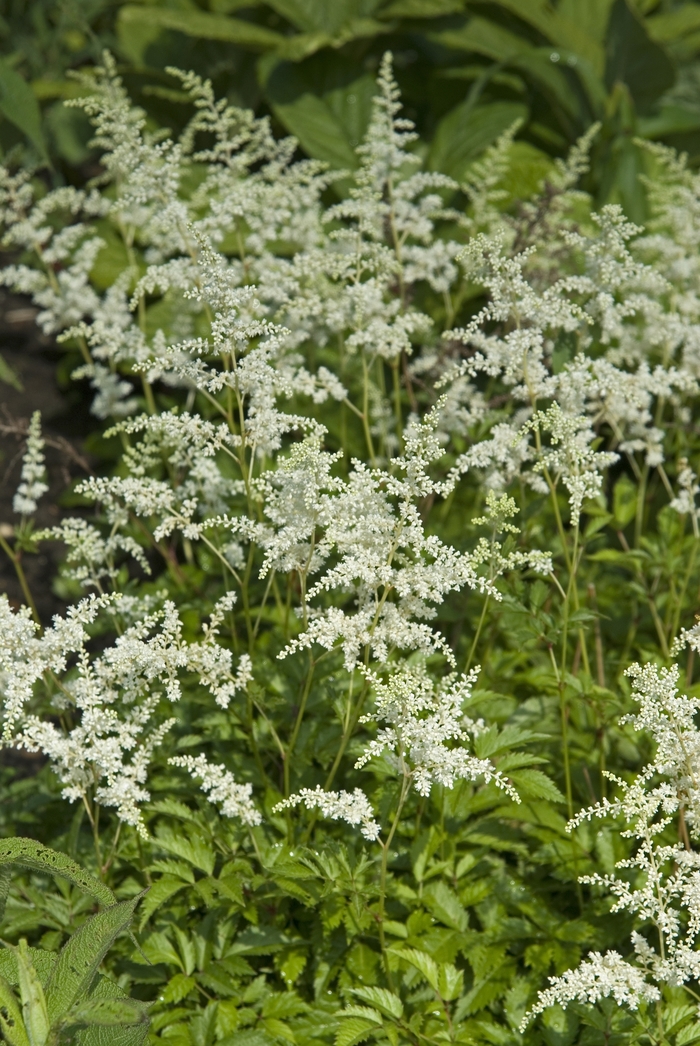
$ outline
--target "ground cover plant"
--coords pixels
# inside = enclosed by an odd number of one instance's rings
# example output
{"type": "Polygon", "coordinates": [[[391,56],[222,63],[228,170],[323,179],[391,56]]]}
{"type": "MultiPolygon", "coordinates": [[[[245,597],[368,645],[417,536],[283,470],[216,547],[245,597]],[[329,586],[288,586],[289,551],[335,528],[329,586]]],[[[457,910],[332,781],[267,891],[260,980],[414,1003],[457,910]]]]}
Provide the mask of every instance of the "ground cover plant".
{"type": "MultiPolygon", "coordinates": [[[[62,522],[40,532],[32,518],[47,488],[40,416],[29,422],[13,530],[0,535],[26,596],[23,608],[0,599],[3,747],[40,763],[28,777],[3,765],[2,834],[32,837],[64,853],[74,872],[50,887],[36,863],[5,879],[4,939],[24,956],[67,948],[98,915],[75,870],[79,863],[139,921],[100,954],[103,975],[136,1019],[123,1032],[176,1043],[497,1043],[689,1043],[698,1039],[698,847],[698,555],[699,183],[681,155],[646,143],[648,226],[634,226],[616,204],[598,210],[579,186],[599,129],[593,125],[565,159],[548,163],[529,198],[513,185],[514,123],[460,181],[425,166],[386,54],[377,76],[371,119],[352,172],[299,157],[294,140],[274,137],[269,121],[217,100],[208,81],[171,69],[172,85],[190,98],[192,118],[178,140],[150,128],[129,101],[110,57],[82,82],[79,103],[92,119],[102,167],[92,187],[52,189],[27,170],[3,167],[0,194],[6,246],[14,252],[1,281],[37,302],[41,328],[60,339],[74,380],[90,387],[102,464],[68,493],[62,522]],[[64,614],[41,621],[22,564],[46,542],[62,542],[64,614]]],[[[47,1041],[48,1026],[22,1015],[29,1041],[47,1041]]],[[[26,998],[6,981],[6,1024],[26,998]]]]}

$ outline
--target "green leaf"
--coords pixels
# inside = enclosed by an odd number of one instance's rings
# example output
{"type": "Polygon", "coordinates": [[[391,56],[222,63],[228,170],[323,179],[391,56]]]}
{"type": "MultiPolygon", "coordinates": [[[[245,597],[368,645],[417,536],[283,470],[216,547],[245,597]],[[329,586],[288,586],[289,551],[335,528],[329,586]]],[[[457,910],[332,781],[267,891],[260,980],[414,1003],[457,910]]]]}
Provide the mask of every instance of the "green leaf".
{"type": "Polygon", "coordinates": [[[403,1004],[400,998],[395,994],[387,989],[375,987],[364,987],[352,989],[354,995],[371,1005],[389,1017],[400,1019],[403,1014],[403,1004]]]}
{"type": "Polygon", "coordinates": [[[299,29],[306,32],[322,32],[331,35],[338,33],[342,28],[353,21],[373,14],[380,0],[305,0],[268,0],[269,6],[299,29]]]}
{"type": "Polygon", "coordinates": [[[216,857],[214,851],[204,838],[196,832],[191,830],[188,836],[181,832],[177,833],[169,829],[161,828],[154,841],[161,848],[189,862],[195,867],[209,875],[213,873],[216,857]]]}
{"type": "Polygon", "coordinates": [[[4,1040],[11,1046],[30,1046],[30,1042],[25,1028],[20,1007],[16,997],[9,983],[4,977],[0,976],[0,1031],[4,1040]]]}
{"type": "MultiPolygon", "coordinates": [[[[29,954],[34,967],[39,975],[42,984],[46,984],[52,972],[58,957],[56,953],[29,947],[29,954]]],[[[0,976],[4,977],[12,986],[19,986],[19,976],[16,949],[10,948],[0,949],[0,976]]]]}
{"type": "Polygon", "coordinates": [[[609,89],[618,81],[626,84],[637,108],[641,111],[649,110],[659,97],[672,86],[676,78],[672,63],[661,46],[650,39],[642,22],[630,8],[626,0],[615,0],[611,13],[606,48],[606,66],[605,79],[609,89]]]}
{"type": "Polygon", "coordinates": [[[64,878],[103,904],[114,905],[115,897],[110,889],[64,854],[53,850],[31,839],[17,837],[0,841],[0,865],[17,865],[64,878]]]}
{"type": "Polygon", "coordinates": [[[500,102],[474,107],[465,102],[448,113],[438,125],[429,155],[429,167],[460,180],[465,176],[468,167],[476,159],[505,131],[517,121],[527,118],[528,109],[520,103],[500,102]]]}
{"type": "Polygon", "coordinates": [[[42,125],[39,105],[29,85],[6,61],[0,61],[0,113],[20,129],[37,150],[42,160],[47,161],[48,155],[42,125]]]}
{"type": "Polygon", "coordinates": [[[62,1020],[79,999],[82,993],[87,991],[101,962],[117,936],[128,927],[141,896],[140,895],[115,905],[95,915],[73,934],[61,951],[46,988],[46,996],[49,1015],[52,1023],[62,1020]]]}
{"type": "Polygon", "coordinates": [[[424,978],[437,993],[439,988],[439,973],[438,966],[434,959],[425,952],[415,949],[410,948],[406,949],[396,950],[396,954],[406,961],[421,973],[424,978]]]}
{"type": "Polygon", "coordinates": [[[0,924],[4,917],[6,904],[9,893],[9,889],[11,880],[10,871],[9,867],[0,867],[0,924]]]}
{"type": "MultiPolygon", "coordinates": [[[[13,387],[18,391],[23,391],[23,386],[21,380],[15,370],[8,364],[4,358],[0,354],[0,381],[13,387]]],[[[0,918],[2,917],[0,912],[0,918]]]]}
{"type": "Polygon", "coordinates": [[[142,907],[139,928],[143,928],[155,911],[181,889],[188,885],[186,881],[165,875],[151,886],[144,900],[142,907]]]}
{"type": "Polygon", "coordinates": [[[457,998],[462,994],[464,983],[464,974],[462,970],[458,970],[452,963],[442,963],[439,968],[439,982],[438,993],[443,1001],[451,1001],[457,998]]]}
{"type": "Polygon", "coordinates": [[[463,0],[394,0],[378,12],[377,16],[381,18],[431,18],[460,13],[464,10],[463,0]]]}
{"type": "Polygon", "coordinates": [[[512,770],[509,776],[521,798],[545,799],[554,802],[560,802],[564,800],[564,796],[553,782],[541,771],[534,769],[512,770]]]}
{"type": "Polygon", "coordinates": [[[113,1026],[134,1025],[148,1023],[148,1012],[145,1003],[129,998],[90,998],[78,1004],[66,1016],[63,1022],[64,1026],[88,1025],[113,1026]]]}
{"type": "Polygon", "coordinates": [[[290,62],[279,62],[263,71],[266,95],[277,117],[298,140],[301,146],[309,156],[327,162],[337,169],[355,169],[359,162],[355,150],[362,140],[369,123],[373,99],[376,89],[374,79],[368,75],[359,77],[339,59],[334,61],[335,56],[322,55],[300,68],[290,62]]]}
{"type": "Polygon", "coordinates": [[[615,519],[615,526],[622,531],[634,518],[636,514],[638,497],[637,486],[628,475],[624,474],[616,481],[613,493],[613,512],[615,519]]]}
{"type": "Polygon", "coordinates": [[[137,65],[143,65],[146,49],[157,37],[162,30],[173,30],[194,38],[223,41],[258,50],[266,50],[275,47],[285,41],[282,35],[250,21],[222,16],[194,10],[180,10],[168,8],[127,4],[120,8],[117,20],[117,32],[123,48],[137,65]]]}
{"type": "Polygon", "coordinates": [[[350,1017],[343,1020],[338,1029],[335,1039],[335,1046],[353,1046],[366,1040],[373,1032],[377,1030],[377,1022],[360,1017],[350,1017]]]}
{"type": "Polygon", "coordinates": [[[38,974],[33,964],[26,940],[22,939],[16,951],[19,979],[19,987],[22,1005],[22,1013],[24,1025],[31,1046],[44,1046],[48,1037],[51,1022],[47,1006],[47,1000],[38,974]]]}
{"type": "Polygon", "coordinates": [[[700,30],[700,3],[687,3],[682,6],[671,11],[651,16],[645,20],[645,28],[650,38],[654,41],[661,44],[672,44],[678,41],[682,41],[689,33],[700,30]]]}
{"type": "Polygon", "coordinates": [[[440,880],[436,883],[431,883],[424,892],[424,902],[429,909],[445,926],[462,931],[466,930],[468,922],[467,914],[462,904],[457,896],[444,881],[440,880]]]}

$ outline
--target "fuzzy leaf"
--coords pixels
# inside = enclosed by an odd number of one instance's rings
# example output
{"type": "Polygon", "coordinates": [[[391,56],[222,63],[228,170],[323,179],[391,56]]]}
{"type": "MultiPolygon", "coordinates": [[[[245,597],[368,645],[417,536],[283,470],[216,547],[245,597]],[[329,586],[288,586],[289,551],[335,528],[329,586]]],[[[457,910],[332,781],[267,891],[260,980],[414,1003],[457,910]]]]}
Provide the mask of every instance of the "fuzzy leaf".
{"type": "Polygon", "coordinates": [[[47,1007],[52,1023],[62,1020],[74,1006],[82,994],[88,990],[99,965],[117,936],[128,927],[141,896],[137,896],[108,908],[89,919],[68,941],[59,954],[58,960],[46,988],[47,1007]]]}
{"type": "Polygon", "coordinates": [[[0,865],[15,865],[58,876],[67,880],[89,895],[95,897],[101,904],[113,906],[116,898],[110,889],[89,873],[85,871],[74,861],[66,855],[51,849],[31,839],[17,837],[0,841],[0,865]]]}
{"type": "Polygon", "coordinates": [[[25,1028],[19,1003],[9,983],[5,978],[0,976],[0,1031],[4,1040],[11,1046],[30,1046],[30,1042],[25,1028]]]}

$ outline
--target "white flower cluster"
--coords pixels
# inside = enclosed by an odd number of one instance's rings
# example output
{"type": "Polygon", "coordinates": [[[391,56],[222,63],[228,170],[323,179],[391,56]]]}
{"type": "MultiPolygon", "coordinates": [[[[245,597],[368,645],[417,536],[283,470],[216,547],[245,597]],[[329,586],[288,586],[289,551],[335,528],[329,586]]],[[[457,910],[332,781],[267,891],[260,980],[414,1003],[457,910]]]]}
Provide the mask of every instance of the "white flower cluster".
{"type": "MultiPolygon", "coordinates": [[[[111,420],[125,451],[114,475],[89,477],[77,489],[98,508],[95,520],[67,519],[48,533],[68,546],[66,570],[100,600],[108,588],[118,593],[125,554],[146,572],[157,554],[177,576],[180,549],[189,566],[215,561],[230,591],[200,642],[184,642],[174,608],[138,608],[113,645],[93,659],[86,651],[86,627],[98,602],[83,601],[39,637],[25,615],[8,615],[2,709],[8,741],[48,752],[71,797],[94,795],[138,825],[150,753],[168,727],[159,696],[177,698],[179,671],[193,672],[224,710],[252,678],[253,660],[244,653],[236,664],[216,634],[237,593],[251,652],[270,597],[287,623],[281,657],[340,651],[346,670],[374,683],[381,730],[366,753],[392,753],[424,795],[434,782],[489,780],[512,792],[492,763],[473,754],[474,730],[461,711],[470,680],[432,681],[425,660],[436,653],[454,665],[451,647],[435,623],[437,608],[453,593],[469,589],[499,600],[499,578],[512,570],[553,571],[549,549],[524,548],[510,522],[516,505],[504,490],[513,484],[568,503],[573,524],[602,492],[610,465],[623,457],[636,476],[664,466],[664,434],[657,420],[669,404],[681,425],[697,396],[700,377],[700,180],[666,152],[656,150],[661,177],[651,193],[654,221],[644,236],[614,205],[595,215],[575,184],[585,168],[593,131],[551,173],[546,195],[525,203],[518,219],[499,210],[514,127],[471,169],[465,184],[466,215],[449,206],[458,184],[423,168],[387,55],[380,66],[372,116],[353,175],[330,172],[319,162],[297,159],[294,139],[274,140],[269,121],[215,99],[209,82],[174,70],[195,112],[179,142],[148,131],[145,114],[131,106],[111,59],[83,79],[82,105],[94,123],[105,191],[60,188],[35,199],[30,177],[0,167],[0,214],[5,242],[23,259],[1,271],[1,283],[34,298],[42,327],[77,346],[95,393],[93,412],[111,420]],[[485,489],[487,537],[452,545],[435,533],[429,508],[453,497],[467,472],[485,489]],[[102,241],[93,221],[121,240],[122,269],[105,290],[98,289],[102,241]],[[31,717],[35,683],[67,706],[63,722],[31,717]],[[466,304],[476,287],[488,300],[470,319],[466,304]],[[264,593],[254,622],[248,588],[257,582],[264,593]],[[159,414],[155,386],[180,405],[159,414]],[[285,613],[277,582],[288,581],[289,604],[285,613]],[[326,206],[333,183],[339,202],[326,206]]],[[[31,514],[44,487],[38,418],[33,420],[15,511],[31,514]]],[[[673,506],[697,522],[695,474],[682,469],[673,506]]],[[[367,834],[374,822],[361,792],[341,801],[367,834]]],[[[125,617],[128,598],[98,604],[103,612],[125,617]]],[[[685,814],[693,825],[689,784],[685,814]]]]}
{"type": "Polygon", "coordinates": [[[371,841],[378,839],[381,831],[380,826],[374,818],[374,813],[368,799],[361,789],[357,788],[351,793],[346,791],[328,792],[317,785],[316,789],[303,789],[277,805],[274,810],[279,811],[303,804],[308,809],[318,808],[324,817],[336,820],[343,820],[352,825],[361,825],[361,835],[371,841]]]}
{"type": "Polygon", "coordinates": [[[385,682],[375,676],[372,680],[376,699],[376,711],[363,719],[388,723],[368,745],[355,764],[360,768],[376,757],[386,753],[399,770],[405,771],[420,795],[429,795],[434,782],[451,789],[460,780],[493,782],[518,803],[519,798],[514,788],[489,759],[477,758],[464,745],[485,728],[482,721],[474,721],[464,714],[463,706],[469,699],[478,671],[474,669],[469,676],[449,677],[437,686],[423,663],[402,663],[385,682]]]}
{"type": "Polygon", "coordinates": [[[45,457],[43,451],[45,445],[41,435],[41,413],[37,411],[32,414],[28,430],[26,450],[23,458],[21,471],[20,484],[13,498],[13,511],[23,516],[29,516],[36,512],[38,499],[49,489],[46,483],[45,457]]]}
{"type": "Polygon", "coordinates": [[[173,757],[168,761],[173,765],[183,767],[195,778],[201,780],[201,788],[208,796],[211,802],[219,805],[224,817],[240,819],[243,824],[254,826],[261,823],[261,817],[252,800],[252,785],[236,783],[234,776],[221,765],[213,765],[207,762],[206,757],[200,755],[196,757],[188,756],[173,757]]]}
{"type": "Polygon", "coordinates": [[[120,820],[145,832],[140,807],[150,798],[146,785],[151,757],[177,719],[163,715],[162,704],[177,702],[181,694],[179,676],[184,672],[194,672],[224,708],[234,692],[249,679],[249,662],[245,662],[234,676],[231,652],[215,642],[216,626],[226,605],[216,608],[212,626],[201,643],[185,643],[177,610],[171,601],[145,615],[147,606],[126,596],[90,596],[70,608],[65,618],[56,615],[52,625],[40,634],[26,607],[15,613],[5,597],[0,598],[0,682],[3,694],[2,735],[5,745],[46,754],[63,786],[64,798],[114,807],[120,820]],[[105,611],[121,624],[116,642],[95,656],[89,654],[90,628],[105,611]],[[53,715],[47,719],[34,712],[39,691],[46,687],[52,695],[53,715]]]}
{"type": "MultiPolygon", "coordinates": [[[[618,874],[581,876],[581,882],[601,886],[615,898],[611,911],[629,911],[648,935],[635,931],[632,935],[633,961],[623,959],[617,952],[593,953],[578,967],[550,980],[550,987],[539,993],[537,1002],[523,1022],[523,1028],[534,1015],[557,1003],[564,1006],[573,1001],[593,1003],[609,996],[634,1010],[644,1001],[658,1000],[664,985],[679,986],[700,977],[700,854],[691,848],[691,841],[700,838],[700,731],[696,724],[700,699],[679,694],[677,687],[679,672],[676,667],[669,669],[649,665],[628,668],[639,710],[624,719],[651,736],[657,745],[653,761],[630,783],[609,774],[618,787],[619,796],[583,810],[571,823],[570,829],[593,817],[613,817],[625,823],[621,835],[636,840],[634,854],[617,862],[618,874]],[[674,833],[681,841],[668,840],[667,828],[678,825],[674,833]]],[[[700,651],[700,625],[684,632],[675,650],[686,642],[700,651]]]]}

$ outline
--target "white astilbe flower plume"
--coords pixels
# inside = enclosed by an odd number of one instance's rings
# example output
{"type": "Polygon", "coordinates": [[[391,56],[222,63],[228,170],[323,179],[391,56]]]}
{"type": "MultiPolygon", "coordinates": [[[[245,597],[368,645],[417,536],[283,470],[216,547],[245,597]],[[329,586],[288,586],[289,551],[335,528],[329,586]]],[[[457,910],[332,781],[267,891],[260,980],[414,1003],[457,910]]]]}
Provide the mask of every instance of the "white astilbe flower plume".
{"type": "Polygon", "coordinates": [[[39,411],[35,411],[30,421],[28,432],[26,450],[22,460],[21,481],[13,499],[13,511],[23,516],[29,516],[36,512],[38,499],[49,490],[46,480],[45,458],[43,452],[45,444],[41,434],[41,416],[39,411]]]}
{"type": "Polygon", "coordinates": [[[323,816],[335,820],[343,820],[354,826],[361,825],[361,835],[371,841],[376,840],[380,833],[380,827],[374,818],[374,812],[370,803],[363,791],[356,787],[352,793],[346,791],[328,792],[318,786],[314,789],[305,788],[280,803],[274,808],[275,812],[294,807],[303,804],[308,809],[318,808],[323,816]]]}
{"type": "Polygon", "coordinates": [[[103,613],[131,618],[135,609],[127,596],[90,596],[70,608],[65,618],[55,616],[52,626],[41,633],[26,607],[15,614],[5,597],[0,598],[0,717],[3,742],[8,746],[46,754],[62,785],[65,799],[86,801],[91,795],[98,804],[115,807],[119,819],[145,833],[140,807],[151,797],[146,784],[152,756],[176,720],[159,712],[159,704],[178,701],[181,693],[180,676],[186,672],[194,673],[223,708],[250,677],[250,659],[243,655],[234,676],[231,652],[216,642],[218,627],[232,602],[231,594],[216,605],[202,642],[184,642],[182,625],[173,602],[166,601],[162,608],[145,614],[148,605],[141,600],[136,621],[123,630],[113,643],[94,656],[89,653],[90,628],[103,613]],[[36,682],[58,681],[53,698],[54,715],[47,719],[34,712],[36,682]],[[71,715],[60,723],[54,712],[66,709],[71,715]],[[67,671],[72,660],[76,668],[67,671]]]}
{"type": "Polygon", "coordinates": [[[194,756],[177,756],[170,759],[169,764],[185,768],[192,777],[201,781],[201,790],[207,794],[210,801],[219,806],[222,814],[226,817],[240,820],[244,825],[253,826],[260,824],[262,819],[252,800],[252,785],[248,783],[243,784],[237,783],[232,773],[221,764],[215,765],[209,763],[204,755],[194,756]]]}
{"type": "MultiPolygon", "coordinates": [[[[632,935],[633,956],[627,961],[616,952],[592,953],[580,966],[552,979],[522,1023],[524,1027],[535,1014],[556,1003],[564,1006],[573,1001],[594,1003],[611,995],[620,1004],[635,1009],[643,1002],[660,999],[663,985],[679,986],[700,977],[700,854],[691,848],[691,841],[700,838],[700,731],[696,725],[700,699],[678,694],[679,669],[635,664],[625,673],[632,679],[638,711],[622,719],[652,736],[656,744],[655,757],[631,783],[608,773],[619,789],[619,795],[583,810],[569,825],[570,829],[594,817],[613,817],[625,823],[621,835],[636,842],[632,855],[617,862],[613,874],[581,876],[582,883],[602,886],[614,899],[611,911],[629,911],[645,934],[635,930],[632,935]],[[662,841],[665,830],[676,820],[683,841],[662,841]]],[[[700,650],[700,625],[683,632],[673,648],[677,653],[685,643],[700,650]]]]}
{"type": "Polygon", "coordinates": [[[369,742],[356,764],[358,769],[385,752],[394,763],[397,770],[407,773],[419,794],[428,796],[434,782],[450,789],[460,780],[493,782],[516,802],[520,801],[517,791],[490,760],[476,757],[467,746],[485,727],[482,720],[472,720],[462,710],[469,697],[479,670],[474,670],[467,676],[449,676],[437,687],[423,661],[416,664],[404,662],[384,681],[372,673],[367,674],[374,687],[376,711],[362,718],[364,722],[375,721],[388,724],[380,729],[375,739],[369,742]]]}
{"type": "Polygon", "coordinates": [[[594,951],[578,968],[564,972],[562,976],[550,978],[550,988],[540,992],[536,1003],[521,1024],[522,1032],[535,1016],[556,1003],[564,1007],[572,1002],[593,1004],[604,998],[613,997],[618,1004],[636,1010],[642,1001],[657,1001],[660,997],[660,992],[655,986],[648,984],[643,971],[627,962],[614,950],[603,955],[594,951]]]}

